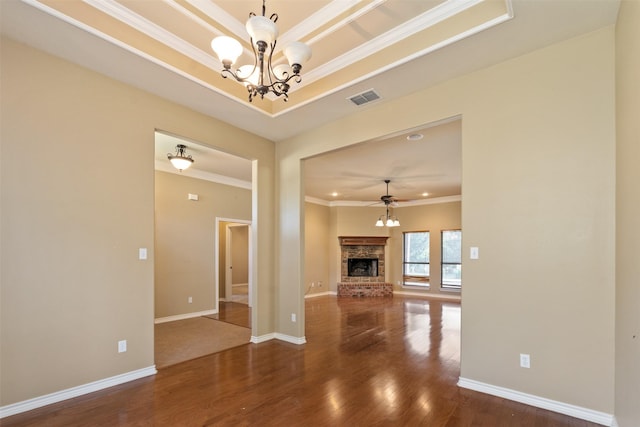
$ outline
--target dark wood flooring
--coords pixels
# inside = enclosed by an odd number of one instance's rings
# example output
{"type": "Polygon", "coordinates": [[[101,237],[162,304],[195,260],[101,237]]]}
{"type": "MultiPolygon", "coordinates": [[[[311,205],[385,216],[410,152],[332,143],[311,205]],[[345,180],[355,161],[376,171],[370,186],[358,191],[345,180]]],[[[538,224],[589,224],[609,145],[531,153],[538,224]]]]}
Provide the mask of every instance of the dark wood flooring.
{"type": "Polygon", "coordinates": [[[275,340],[259,344],[249,344],[172,366],[159,371],[157,375],[3,419],[0,423],[3,427],[22,426],[432,426],[597,426],[592,423],[461,388],[456,385],[459,376],[460,304],[397,296],[393,298],[352,298],[318,297],[306,301],[306,344],[299,346],[275,340]]]}
{"type": "Polygon", "coordinates": [[[219,301],[219,307],[218,314],[204,316],[206,317],[248,328],[251,328],[251,310],[247,304],[226,301],[219,301]]]}

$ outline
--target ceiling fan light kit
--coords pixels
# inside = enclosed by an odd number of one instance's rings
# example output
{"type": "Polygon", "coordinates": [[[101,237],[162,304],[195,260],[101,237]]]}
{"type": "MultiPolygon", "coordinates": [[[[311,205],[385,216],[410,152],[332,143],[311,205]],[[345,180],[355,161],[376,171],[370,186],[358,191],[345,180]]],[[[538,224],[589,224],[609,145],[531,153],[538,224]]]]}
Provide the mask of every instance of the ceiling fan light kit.
{"type": "Polygon", "coordinates": [[[290,43],[282,50],[288,61],[288,65],[284,63],[273,65],[272,60],[275,50],[279,33],[276,23],[278,16],[275,12],[268,19],[265,15],[266,9],[265,0],[263,0],[262,11],[262,16],[257,16],[252,11],[246,24],[246,28],[251,40],[254,57],[254,65],[242,65],[234,72],[231,67],[243,52],[242,45],[236,40],[227,36],[215,37],[210,44],[225,68],[221,72],[223,78],[230,76],[247,87],[250,102],[258,95],[262,98],[270,92],[278,97],[282,96],[285,102],[287,100],[291,79],[298,83],[302,82],[300,72],[303,64],[311,58],[311,48],[305,44],[297,41],[290,43]]]}
{"type": "Polygon", "coordinates": [[[381,196],[381,201],[385,204],[386,208],[386,215],[381,215],[378,219],[375,224],[376,227],[396,227],[401,225],[397,217],[390,215],[389,209],[389,205],[394,202],[393,196],[389,194],[389,190],[388,189],[390,181],[389,179],[384,180],[387,190],[385,195],[381,196]]]}

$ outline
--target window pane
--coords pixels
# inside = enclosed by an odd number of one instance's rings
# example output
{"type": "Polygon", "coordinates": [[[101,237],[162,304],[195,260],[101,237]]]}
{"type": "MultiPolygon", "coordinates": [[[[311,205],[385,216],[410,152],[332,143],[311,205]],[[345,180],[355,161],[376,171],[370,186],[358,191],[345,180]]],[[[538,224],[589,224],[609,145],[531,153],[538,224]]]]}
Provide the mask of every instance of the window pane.
{"type": "Polygon", "coordinates": [[[442,277],[441,282],[442,288],[459,289],[461,288],[461,258],[462,253],[461,246],[461,230],[451,230],[449,231],[442,231],[442,260],[441,269],[442,277]]]}
{"type": "Polygon", "coordinates": [[[416,276],[429,276],[429,264],[413,264],[407,263],[409,264],[405,264],[405,269],[404,273],[405,275],[416,276]]]}
{"type": "Polygon", "coordinates": [[[405,233],[404,238],[405,242],[404,247],[405,251],[404,252],[405,262],[422,262],[429,263],[429,232],[412,232],[410,233],[405,233]]]}
{"type": "Polygon", "coordinates": [[[449,264],[447,265],[443,265],[442,272],[442,281],[443,285],[448,285],[461,286],[461,264],[449,264]]]}
{"type": "Polygon", "coordinates": [[[429,231],[425,232],[407,232],[403,233],[403,285],[414,286],[429,287],[429,276],[430,272],[429,261],[429,248],[430,242],[429,231]]]}
{"type": "Polygon", "coordinates": [[[461,263],[461,231],[442,231],[442,263],[461,263]]]}

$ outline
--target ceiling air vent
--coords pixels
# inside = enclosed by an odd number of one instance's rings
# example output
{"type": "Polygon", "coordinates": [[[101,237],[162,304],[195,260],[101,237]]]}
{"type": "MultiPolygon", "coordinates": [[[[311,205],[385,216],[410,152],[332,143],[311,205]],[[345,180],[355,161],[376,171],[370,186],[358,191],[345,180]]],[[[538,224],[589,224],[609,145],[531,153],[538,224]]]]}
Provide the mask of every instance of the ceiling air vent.
{"type": "Polygon", "coordinates": [[[380,95],[379,95],[372,89],[366,91],[348,98],[351,102],[358,106],[380,99],[380,95]]]}

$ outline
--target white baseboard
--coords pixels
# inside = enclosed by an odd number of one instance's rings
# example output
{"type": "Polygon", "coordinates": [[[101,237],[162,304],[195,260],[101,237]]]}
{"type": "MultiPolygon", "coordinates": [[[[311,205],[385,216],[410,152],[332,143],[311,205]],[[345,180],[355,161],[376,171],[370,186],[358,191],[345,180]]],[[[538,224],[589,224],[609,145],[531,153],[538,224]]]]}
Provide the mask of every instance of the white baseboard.
{"type": "Polygon", "coordinates": [[[561,402],[556,401],[533,395],[464,378],[460,377],[458,382],[458,386],[468,389],[500,397],[532,406],[544,409],[607,426],[614,426],[614,419],[613,415],[561,402]]]}
{"type": "Polygon", "coordinates": [[[48,405],[104,389],[158,373],[154,365],[149,367],[103,379],[79,386],[63,390],[42,396],[0,407],[0,419],[6,417],[35,409],[48,405]]]}
{"type": "Polygon", "coordinates": [[[251,343],[260,343],[275,339],[299,345],[306,343],[306,337],[295,337],[283,334],[277,333],[271,333],[259,336],[252,336],[250,340],[251,343]]]}
{"type": "Polygon", "coordinates": [[[259,336],[251,336],[250,341],[252,343],[258,344],[264,342],[274,339],[275,339],[275,333],[269,333],[271,334],[267,334],[259,336]]]}
{"type": "Polygon", "coordinates": [[[327,291],[326,292],[307,294],[305,295],[305,299],[310,298],[325,296],[332,296],[330,295],[336,296],[337,294],[337,292],[327,291]]]}
{"type": "Polygon", "coordinates": [[[303,335],[303,337],[296,337],[278,333],[275,333],[275,338],[280,340],[294,344],[301,345],[306,343],[306,339],[303,335]]]}
{"type": "Polygon", "coordinates": [[[457,302],[461,302],[461,296],[457,294],[451,295],[436,294],[430,293],[426,293],[406,291],[393,291],[394,295],[413,296],[427,297],[428,298],[445,300],[457,302]]]}
{"type": "Polygon", "coordinates": [[[218,310],[212,309],[214,310],[207,310],[198,312],[194,312],[177,315],[174,315],[155,319],[153,323],[157,324],[181,320],[209,315],[218,314],[218,310]]]}

